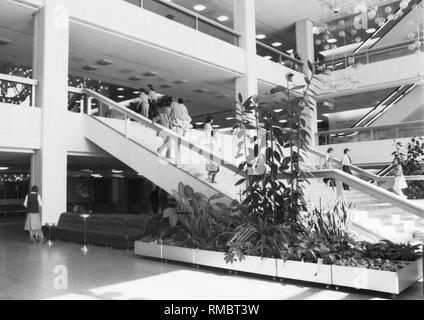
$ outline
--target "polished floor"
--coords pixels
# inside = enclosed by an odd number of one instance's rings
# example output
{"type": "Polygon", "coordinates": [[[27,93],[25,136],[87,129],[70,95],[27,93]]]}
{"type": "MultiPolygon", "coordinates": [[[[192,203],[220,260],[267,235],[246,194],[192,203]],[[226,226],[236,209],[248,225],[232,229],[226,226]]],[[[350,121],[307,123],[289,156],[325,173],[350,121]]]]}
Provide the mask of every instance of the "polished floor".
{"type": "Polygon", "coordinates": [[[322,286],[291,282],[282,283],[260,278],[230,275],[226,273],[207,270],[196,270],[186,266],[162,263],[155,261],[135,258],[132,252],[96,247],[90,247],[87,254],[82,253],[80,244],[56,242],[50,247],[45,244],[31,244],[22,230],[22,221],[5,222],[0,219],[0,299],[17,299],[21,300],[34,299],[111,299],[142,300],[149,299],[182,300],[217,299],[221,300],[266,299],[292,299],[345,300],[358,299],[375,300],[395,298],[400,299],[424,299],[421,281],[398,297],[381,294],[351,290],[329,290],[322,286]]]}

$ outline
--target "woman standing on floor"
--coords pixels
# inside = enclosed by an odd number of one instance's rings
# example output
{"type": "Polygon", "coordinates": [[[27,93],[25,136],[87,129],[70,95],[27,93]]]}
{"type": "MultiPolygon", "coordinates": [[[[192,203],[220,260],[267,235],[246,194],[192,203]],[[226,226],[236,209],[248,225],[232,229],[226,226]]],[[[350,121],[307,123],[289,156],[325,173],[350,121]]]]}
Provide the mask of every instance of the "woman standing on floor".
{"type": "Polygon", "coordinates": [[[140,91],[139,103],[137,108],[138,112],[139,113],[143,116],[147,118],[149,117],[149,108],[150,110],[149,97],[145,89],[141,88],[140,91]]]}
{"type": "Polygon", "coordinates": [[[30,193],[25,197],[24,205],[27,209],[27,215],[25,225],[25,231],[29,231],[30,238],[30,242],[34,242],[34,236],[36,240],[42,241],[43,239],[42,229],[41,222],[40,208],[43,204],[41,197],[38,192],[39,192],[39,188],[37,186],[33,186],[30,193]]]}
{"type": "MultiPolygon", "coordinates": [[[[350,167],[352,164],[352,160],[349,155],[350,151],[349,149],[345,149],[344,151],[344,155],[342,161],[342,168],[344,172],[349,174],[352,175],[353,175],[351,171],[350,167]]],[[[344,183],[343,182],[343,186],[344,190],[350,190],[350,186],[344,183]]]]}
{"type": "Polygon", "coordinates": [[[215,179],[217,174],[219,171],[219,166],[215,161],[214,163],[213,158],[214,152],[218,151],[217,141],[216,140],[216,136],[213,129],[213,124],[214,120],[212,116],[208,116],[205,122],[204,126],[204,130],[206,138],[206,145],[211,154],[210,158],[207,161],[206,166],[206,170],[208,173],[208,179],[210,183],[216,183],[215,179]]]}
{"type": "Polygon", "coordinates": [[[395,159],[394,162],[394,184],[393,189],[396,194],[403,198],[407,198],[407,196],[403,193],[403,189],[407,189],[408,187],[405,177],[403,173],[403,169],[401,163],[399,159],[395,159]]]}

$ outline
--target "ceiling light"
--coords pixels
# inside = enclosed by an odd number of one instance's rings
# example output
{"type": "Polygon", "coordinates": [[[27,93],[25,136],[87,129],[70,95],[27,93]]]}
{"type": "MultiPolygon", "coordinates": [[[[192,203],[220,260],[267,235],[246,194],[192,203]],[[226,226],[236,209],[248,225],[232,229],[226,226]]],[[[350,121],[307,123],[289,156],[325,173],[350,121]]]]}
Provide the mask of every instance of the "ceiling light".
{"type": "Polygon", "coordinates": [[[126,89],[122,88],[117,88],[117,91],[124,91],[126,89]]]}
{"type": "Polygon", "coordinates": [[[236,119],[233,117],[227,117],[226,120],[230,121],[236,119]]]}
{"type": "Polygon", "coordinates": [[[9,169],[9,167],[0,167],[0,171],[5,171],[9,169]]]}
{"type": "Polygon", "coordinates": [[[140,94],[140,91],[133,91],[133,94],[140,94]]]}
{"type": "Polygon", "coordinates": [[[269,56],[264,56],[264,58],[268,60],[272,59],[272,56],[267,55],[269,56]]]}
{"type": "Polygon", "coordinates": [[[11,40],[6,39],[4,38],[0,38],[0,45],[5,46],[9,44],[10,44],[11,40]]]}
{"type": "Polygon", "coordinates": [[[260,34],[256,35],[256,38],[259,40],[265,39],[266,37],[267,36],[263,34],[260,34]]]}
{"type": "Polygon", "coordinates": [[[214,125],[211,127],[216,128],[220,128],[220,125],[214,125]]]}
{"type": "Polygon", "coordinates": [[[150,77],[157,76],[158,74],[158,73],[151,71],[147,71],[149,72],[144,73],[144,75],[150,77]]]}
{"type": "Polygon", "coordinates": [[[134,81],[140,81],[144,78],[137,76],[132,76],[134,77],[130,77],[129,80],[134,81]]]}
{"type": "Polygon", "coordinates": [[[338,42],[337,41],[337,39],[335,38],[331,38],[326,41],[331,44],[338,42]]]}
{"type": "Polygon", "coordinates": [[[116,174],[120,174],[124,172],[121,170],[117,170],[113,169],[111,172],[116,174]]]}
{"type": "Polygon", "coordinates": [[[196,122],[198,123],[194,123],[199,126],[205,124],[202,122],[196,122]]]}
{"type": "Polygon", "coordinates": [[[321,123],[325,121],[321,119],[319,119],[318,118],[317,123],[321,123]]]}
{"type": "Polygon", "coordinates": [[[280,123],[287,123],[288,121],[284,119],[283,119],[278,122],[280,123]]]}
{"type": "Polygon", "coordinates": [[[98,69],[98,67],[94,65],[86,65],[81,68],[88,71],[94,71],[98,69]]]}
{"type": "Polygon", "coordinates": [[[122,95],[119,95],[118,98],[121,99],[126,98],[122,95]]]}
{"type": "Polygon", "coordinates": [[[229,20],[229,17],[224,15],[217,17],[217,20],[221,22],[225,22],[225,21],[229,20]]]}
{"type": "Polygon", "coordinates": [[[106,59],[101,59],[96,62],[96,63],[100,65],[105,66],[113,64],[113,61],[106,59]]]}
{"type": "Polygon", "coordinates": [[[271,44],[273,45],[271,46],[278,47],[279,47],[283,44],[280,42],[275,42],[271,44]]]}
{"type": "Polygon", "coordinates": [[[366,30],[366,33],[368,34],[372,34],[377,30],[375,28],[370,28],[366,30]]]}
{"type": "Polygon", "coordinates": [[[91,174],[91,177],[96,178],[103,178],[103,176],[99,174],[91,174]]]}
{"type": "Polygon", "coordinates": [[[193,5],[193,9],[197,11],[202,11],[206,9],[206,6],[202,5],[203,4],[199,4],[194,6],[193,5]]]}

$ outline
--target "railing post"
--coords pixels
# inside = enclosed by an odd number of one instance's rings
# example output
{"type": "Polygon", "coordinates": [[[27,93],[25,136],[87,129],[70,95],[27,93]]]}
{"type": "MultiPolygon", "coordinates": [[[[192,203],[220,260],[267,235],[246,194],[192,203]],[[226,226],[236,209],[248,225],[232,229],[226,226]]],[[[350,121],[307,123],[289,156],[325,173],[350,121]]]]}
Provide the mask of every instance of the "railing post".
{"type": "Polygon", "coordinates": [[[83,114],[84,112],[84,105],[85,99],[84,101],[84,96],[82,96],[80,100],[80,114],[83,114]]]}
{"type": "Polygon", "coordinates": [[[372,128],[370,131],[370,141],[374,141],[374,131],[372,128]]]}
{"type": "Polygon", "coordinates": [[[343,187],[343,183],[339,180],[337,180],[336,183],[336,191],[337,201],[339,201],[343,199],[344,199],[343,187]]]}
{"type": "Polygon", "coordinates": [[[35,84],[31,85],[31,107],[35,107],[35,85],[33,85],[35,84]]]}
{"type": "Polygon", "coordinates": [[[88,96],[86,100],[87,102],[87,112],[88,116],[92,116],[92,102],[93,98],[89,96],[88,96]]]}
{"type": "Polygon", "coordinates": [[[197,32],[199,29],[199,19],[196,15],[195,22],[196,25],[195,25],[197,32]]]}
{"type": "Polygon", "coordinates": [[[127,139],[129,136],[129,131],[130,121],[131,121],[129,117],[127,116],[125,116],[125,135],[127,139]]]}

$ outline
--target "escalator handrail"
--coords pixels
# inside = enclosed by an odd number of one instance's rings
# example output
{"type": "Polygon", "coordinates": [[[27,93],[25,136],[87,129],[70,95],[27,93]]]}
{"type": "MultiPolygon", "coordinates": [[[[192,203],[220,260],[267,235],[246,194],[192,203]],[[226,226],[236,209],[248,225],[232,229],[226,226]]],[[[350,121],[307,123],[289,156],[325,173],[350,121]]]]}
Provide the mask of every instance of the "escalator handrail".
{"type": "Polygon", "coordinates": [[[83,89],[83,92],[89,96],[102,102],[106,104],[113,109],[117,111],[125,116],[138,122],[152,129],[157,132],[162,131],[169,135],[174,141],[181,142],[181,145],[188,148],[193,151],[198,153],[206,158],[212,158],[222,166],[229,170],[234,172],[243,177],[246,177],[245,173],[238,170],[238,168],[233,164],[228,162],[213,154],[201,147],[195,145],[179,135],[173,131],[159,124],[155,123],[149,119],[127,108],[120,105],[114,101],[92,90],[88,89],[83,89]]]}
{"type": "Polygon", "coordinates": [[[341,182],[347,184],[352,188],[356,190],[360,191],[380,201],[389,203],[392,205],[409,213],[417,216],[424,219],[424,208],[391,192],[355,177],[337,169],[330,170],[312,171],[310,173],[313,178],[331,178],[341,182]]]}

